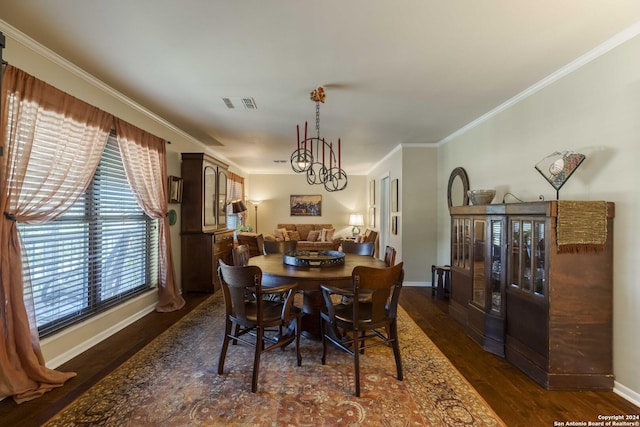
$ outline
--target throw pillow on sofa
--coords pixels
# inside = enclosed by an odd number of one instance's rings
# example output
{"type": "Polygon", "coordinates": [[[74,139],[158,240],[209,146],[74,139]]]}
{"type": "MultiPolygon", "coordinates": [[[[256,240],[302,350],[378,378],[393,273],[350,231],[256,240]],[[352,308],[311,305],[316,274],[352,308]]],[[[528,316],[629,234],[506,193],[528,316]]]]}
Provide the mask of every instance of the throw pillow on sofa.
{"type": "Polygon", "coordinates": [[[335,229],[324,229],[321,231],[320,240],[322,242],[332,242],[333,240],[333,235],[335,231],[335,229]]]}
{"type": "Polygon", "coordinates": [[[276,229],[275,232],[275,236],[277,241],[286,241],[290,240],[288,235],[288,231],[286,229],[282,228],[283,229],[276,229]]]}
{"type": "Polygon", "coordinates": [[[318,230],[312,230],[314,231],[309,231],[307,238],[307,241],[312,242],[316,242],[318,239],[321,232],[318,230]]]}
{"type": "Polygon", "coordinates": [[[288,231],[287,233],[288,239],[286,240],[293,240],[297,241],[301,240],[301,237],[299,232],[297,231],[288,231]]]}

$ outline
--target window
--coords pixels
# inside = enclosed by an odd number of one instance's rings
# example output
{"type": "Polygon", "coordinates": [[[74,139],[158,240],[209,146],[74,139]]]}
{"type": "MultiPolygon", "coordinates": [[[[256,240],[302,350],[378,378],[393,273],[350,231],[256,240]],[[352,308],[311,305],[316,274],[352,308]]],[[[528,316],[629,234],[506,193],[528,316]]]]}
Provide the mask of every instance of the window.
{"type": "MultiPolygon", "coordinates": [[[[228,172],[228,186],[227,191],[229,201],[244,200],[244,178],[230,172],[228,172]]],[[[234,230],[241,224],[241,216],[233,212],[231,202],[227,207],[227,228],[234,230]]]]}
{"type": "MultiPolygon", "coordinates": [[[[156,220],[150,218],[139,207],[127,182],[115,136],[111,135],[92,181],[85,193],[71,208],[56,220],[41,224],[19,224],[24,249],[23,260],[29,268],[38,329],[41,337],[61,329],[156,286],[158,282],[158,237],[156,220]]],[[[29,279],[25,273],[25,282],[29,279]]]]}

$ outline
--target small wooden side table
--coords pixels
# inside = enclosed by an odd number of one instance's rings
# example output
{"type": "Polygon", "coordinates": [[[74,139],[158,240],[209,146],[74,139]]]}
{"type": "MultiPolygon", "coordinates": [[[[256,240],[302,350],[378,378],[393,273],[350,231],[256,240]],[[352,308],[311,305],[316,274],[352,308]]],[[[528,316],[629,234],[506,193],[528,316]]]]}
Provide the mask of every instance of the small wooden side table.
{"type": "Polygon", "coordinates": [[[444,299],[449,296],[450,288],[450,265],[440,266],[432,265],[431,269],[432,275],[432,296],[435,295],[437,299],[444,299]],[[437,276],[437,286],[433,286],[436,282],[436,274],[437,276]]]}

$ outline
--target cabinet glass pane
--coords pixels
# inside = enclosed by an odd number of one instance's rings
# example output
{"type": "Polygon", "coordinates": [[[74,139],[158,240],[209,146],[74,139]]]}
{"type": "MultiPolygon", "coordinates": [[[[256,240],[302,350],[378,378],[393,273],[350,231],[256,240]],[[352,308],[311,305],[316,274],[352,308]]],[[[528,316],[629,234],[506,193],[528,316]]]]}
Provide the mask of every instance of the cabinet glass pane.
{"type": "Polygon", "coordinates": [[[474,263],[473,270],[473,280],[472,289],[473,293],[472,298],[474,303],[482,307],[485,307],[485,294],[486,290],[485,271],[485,236],[486,222],[483,220],[474,220],[473,259],[474,263]]]}
{"type": "Polygon", "coordinates": [[[471,263],[471,256],[470,243],[471,235],[470,237],[471,219],[464,219],[463,242],[463,267],[466,269],[470,269],[471,263]]]}
{"type": "Polygon", "coordinates": [[[522,221],[522,260],[523,274],[521,280],[521,286],[523,290],[532,291],[532,262],[531,258],[532,252],[532,221],[522,221]]]}
{"type": "Polygon", "coordinates": [[[534,292],[539,295],[546,295],[545,264],[545,243],[544,239],[545,233],[545,226],[544,222],[535,222],[534,235],[535,248],[534,259],[535,272],[534,279],[535,287],[534,292]]]}
{"type": "Polygon", "coordinates": [[[490,220],[490,247],[491,267],[490,286],[492,299],[491,300],[491,310],[495,312],[501,312],[502,303],[501,302],[501,276],[503,268],[502,261],[502,220],[490,220]]]}
{"type": "Polygon", "coordinates": [[[210,166],[205,166],[204,171],[204,192],[203,196],[204,210],[204,226],[212,226],[216,225],[216,217],[215,213],[216,201],[216,182],[217,172],[215,168],[210,166]]]}
{"type": "Polygon", "coordinates": [[[226,225],[227,199],[227,175],[223,172],[218,173],[218,221],[217,223],[221,225],[226,225]]]}
{"type": "Polygon", "coordinates": [[[510,255],[510,260],[511,260],[509,273],[510,275],[509,279],[509,283],[513,286],[518,287],[520,286],[520,273],[521,269],[520,256],[520,221],[511,221],[511,236],[510,255]]]}
{"type": "Polygon", "coordinates": [[[460,266],[460,219],[453,219],[452,242],[452,265],[456,266],[460,266]]]}

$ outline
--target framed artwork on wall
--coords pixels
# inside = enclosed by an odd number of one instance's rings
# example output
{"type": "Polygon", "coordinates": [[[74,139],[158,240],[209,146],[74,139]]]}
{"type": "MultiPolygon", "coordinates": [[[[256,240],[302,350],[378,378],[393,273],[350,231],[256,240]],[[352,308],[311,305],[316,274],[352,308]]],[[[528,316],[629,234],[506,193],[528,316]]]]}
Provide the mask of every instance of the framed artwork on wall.
{"type": "Polygon", "coordinates": [[[169,192],[168,196],[169,198],[168,203],[181,203],[182,199],[183,182],[182,178],[174,176],[168,176],[168,188],[169,192]]]}
{"type": "Polygon", "coordinates": [[[391,181],[391,199],[390,197],[391,205],[391,212],[398,212],[399,209],[398,196],[399,179],[395,179],[391,181]]]}
{"type": "Polygon", "coordinates": [[[391,219],[391,231],[393,235],[397,235],[398,233],[398,216],[392,216],[391,219]]]}
{"type": "Polygon", "coordinates": [[[322,195],[290,195],[290,216],[321,216],[322,208],[322,195]]]}
{"type": "Polygon", "coordinates": [[[369,192],[370,192],[369,197],[369,202],[371,206],[375,205],[375,180],[371,180],[373,181],[370,181],[370,185],[369,192]]]}
{"type": "Polygon", "coordinates": [[[369,210],[369,227],[371,228],[375,228],[376,226],[376,212],[375,207],[370,207],[369,210]]]}

